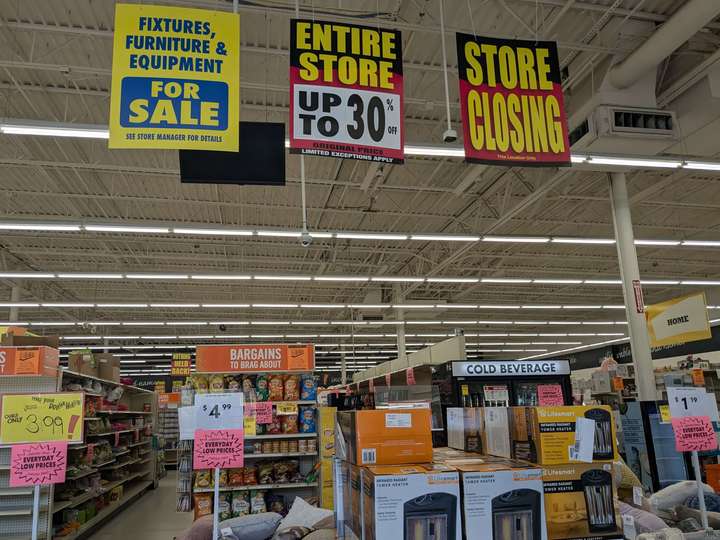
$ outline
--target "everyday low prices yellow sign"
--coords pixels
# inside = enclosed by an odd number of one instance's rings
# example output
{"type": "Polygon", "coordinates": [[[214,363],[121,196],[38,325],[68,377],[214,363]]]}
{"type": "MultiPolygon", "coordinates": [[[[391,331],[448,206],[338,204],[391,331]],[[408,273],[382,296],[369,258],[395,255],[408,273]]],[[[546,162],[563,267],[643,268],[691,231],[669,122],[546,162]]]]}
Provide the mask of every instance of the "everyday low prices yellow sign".
{"type": "Polygon", "coordinates": [[[156,148],[237,151],[239,144],[239,15],[228,12],[146,5],[116,4],[110,118],[109,148],[156,148]]]}
{"type": "Polygon", "coordinates": [[[18,394],[4,394],[0,403],[0,444],[36,443],[40,442],[63,441],[70,443],[83,442],[84,393],[76,393],[18,394]]]}

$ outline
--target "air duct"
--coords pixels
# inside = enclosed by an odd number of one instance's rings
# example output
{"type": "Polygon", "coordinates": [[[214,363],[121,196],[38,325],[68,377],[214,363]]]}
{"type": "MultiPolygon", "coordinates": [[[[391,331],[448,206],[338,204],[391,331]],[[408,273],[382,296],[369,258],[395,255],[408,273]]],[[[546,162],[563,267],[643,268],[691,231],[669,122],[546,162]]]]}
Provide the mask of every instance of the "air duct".
{"type": "Polygon", "coordinates": [[[689,0],[648,39],[619,64],[612,68],[610,75],[610,83],[617,88],[622,89],[630,87],[644,75],[654,68],[674,51],[686,42],[702,28],[720,14],[720,2],[713,0],[689,0]]]}

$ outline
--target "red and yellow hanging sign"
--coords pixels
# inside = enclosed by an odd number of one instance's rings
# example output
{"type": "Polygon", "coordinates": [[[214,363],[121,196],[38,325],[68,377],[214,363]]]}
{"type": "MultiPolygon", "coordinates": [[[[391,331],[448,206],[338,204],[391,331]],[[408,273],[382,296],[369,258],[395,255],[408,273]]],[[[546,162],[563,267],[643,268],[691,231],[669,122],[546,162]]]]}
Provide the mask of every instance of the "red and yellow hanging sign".
{"type": "Polygon", "coordinates": [[[314,346],[309,344],[296,346],[280,344],[262,345],[201,345],[196,347],[196,372],[234,372],[297,371],[309,371],[314,369],[314,346]]]}
{"type": "Polygon", "coordinates": [[[554,166],[570,164],[570,149],[556,42],[500,39],[457,33],[457,43],[461,108],[466,161],[501,165],[554,166]]]}

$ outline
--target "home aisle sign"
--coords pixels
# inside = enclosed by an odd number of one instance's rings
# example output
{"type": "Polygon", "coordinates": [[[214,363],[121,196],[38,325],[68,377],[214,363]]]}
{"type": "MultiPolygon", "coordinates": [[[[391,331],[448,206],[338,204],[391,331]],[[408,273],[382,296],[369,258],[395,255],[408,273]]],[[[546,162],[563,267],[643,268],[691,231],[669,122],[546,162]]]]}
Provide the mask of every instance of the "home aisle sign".
{"type": "Polygon", "coordinates": [[[664,302],[647,306],[645,310],[651,347],[657,347],[707,339],[712,337],[711,331],[708,319],[705,294],[703,292],[677,298],[664,302]]]}
{"type": "Polygon", "coordinates": [[[457,45],[461,108],[466,161],[511,166],[554,166],[570,164],[570,149],[556,42],[528,41],[484,37],[458,33],[456,37],[457,45]]]}
{"type": "Polygon", "coordinates": [[[156,148],[237,151],[239,142],[239,16],[233,13],[163,6],[116,4],[110,108],[109,148],[156,148]]]}
{"type": "Polygon", "coordinates": [[[293,19],[291,23],[290,58],[290,152],[295,153],[401,164],[404,159],[402,42],[400,31],[332,22],[293,19]]]}

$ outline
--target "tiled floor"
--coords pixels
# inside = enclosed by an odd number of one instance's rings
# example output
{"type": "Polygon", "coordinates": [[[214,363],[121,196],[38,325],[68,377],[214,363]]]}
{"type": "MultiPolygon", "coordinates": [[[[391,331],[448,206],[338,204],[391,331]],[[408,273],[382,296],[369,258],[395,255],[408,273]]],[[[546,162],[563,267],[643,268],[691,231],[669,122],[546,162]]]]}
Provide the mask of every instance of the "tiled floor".
{"type": "Polygon", "coordinates": [[[148,491],[137,500],[124,509],[89,537],[93,540],[171,540],[189,528],[192,523],[192,513],[176,513],[176,471],[169,471],[167,476],[161,480],[158,489],[148,491]]]}

